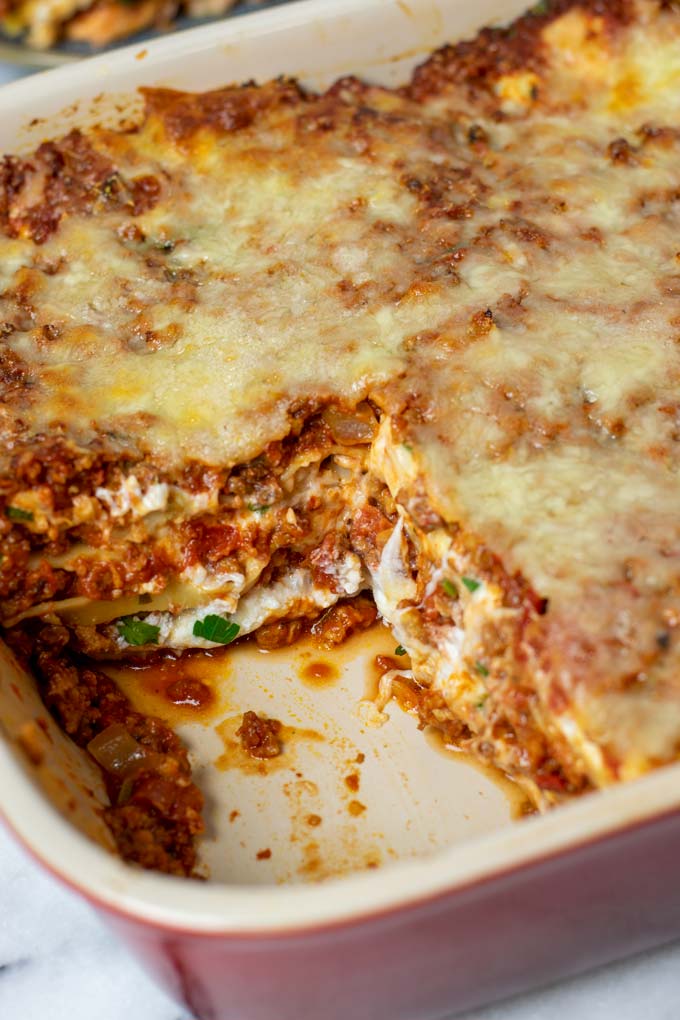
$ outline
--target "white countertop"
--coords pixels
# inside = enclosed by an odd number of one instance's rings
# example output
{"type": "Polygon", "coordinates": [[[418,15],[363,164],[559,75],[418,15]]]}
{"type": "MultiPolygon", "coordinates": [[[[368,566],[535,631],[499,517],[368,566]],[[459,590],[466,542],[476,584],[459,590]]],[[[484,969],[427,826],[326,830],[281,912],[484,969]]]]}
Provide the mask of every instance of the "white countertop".
{"type": "MultiPolygon", "coordinates": [[[[4,830],[0,828],[0,1017],[4,1020],[27,1020],[39,1016],[51,1020],[123,1020],[129,1016],[139,1020],[191,1020],[150,982],[86,904],[40,870],[13,842],[4,830]]],[[[467,1015],[466,1020],[545,1020],[549,1017],[570,1020],[677,1020],[680,1015],[680,943],[606,968],[577,979],[467,1015]]],[[[0,64],[0,85],[20,75],[17,69],[0,64]]]]}

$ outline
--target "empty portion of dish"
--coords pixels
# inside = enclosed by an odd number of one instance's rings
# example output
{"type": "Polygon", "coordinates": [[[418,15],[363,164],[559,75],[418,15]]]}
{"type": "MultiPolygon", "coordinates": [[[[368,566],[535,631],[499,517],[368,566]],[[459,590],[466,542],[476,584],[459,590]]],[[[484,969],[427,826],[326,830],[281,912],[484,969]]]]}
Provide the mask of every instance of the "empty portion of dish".
{"type": "Polygon", "coordinates": [[[412,683],[422,720],[439,726],[450,740],[515,777],[540,807],[677,759],[680,742],[680,533],[677,437],[680,386],[678,254],[680,11],[656,0],[564,2],[538,5],[513,26],[436,53],[399,92],[344,79],[320,96],[287,80],[197,95],[147,89],[145,117],[133,131],[93,130],[43,144],[30,158],[6,157],[0,172],[0,294],[2,410],[0,613],[9,633],[51,685],[42,647],[59,648],[69,669],[93,670],[87,661],[225,645],[254,631],[264,648],[289,643],[312,625],[330,644],[375,618],[366,589],[412,659],[412,683]]]}

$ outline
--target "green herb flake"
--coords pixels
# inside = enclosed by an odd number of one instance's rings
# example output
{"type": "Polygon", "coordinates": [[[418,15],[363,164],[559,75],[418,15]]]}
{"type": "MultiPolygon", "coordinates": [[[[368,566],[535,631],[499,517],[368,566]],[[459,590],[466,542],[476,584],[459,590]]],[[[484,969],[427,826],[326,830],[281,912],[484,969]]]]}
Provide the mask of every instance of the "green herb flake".
{"type": "Polygon", "coordinates": [[[481,586],[481,582],[480,582],[473,578],[466,576],[462,576],[462,582],[470,593],[474,593],[481,586]]]}
{"type": "Polygon", "coordinates": [[[489,670],[483,663],[479,661],[475,661],[475,669],[481,676],[485,677],[489,677],[489,670]]]}
{"type": "Polygon", "coordinates": [[[480,711],[484,709],[488,696],[489,695],[484,695],[477,703],[475,707],[480,711]]]}
{"type": "Polygon", "coordinates": [[[406,650],[402,645],[398,645],[394,650],[394,654],[397,656],[402,656],[407,654],[406,650]]]}
{"type": "Polygon", "coordinates": [[[9,519],[17,521],[33,521],[34,515],[31,511],[25,510],[19,507],[8,505],[5,509],[6,514],[9,519]]]}
{"type": "Polygon", "coordinates": [[[240,626],[218,615],[209,614],[202,620],[196,620],[193,627],[193,635],[212,642],[226,645],[234,641],[240,630],[240,626]]]}
{"type": "Polygon", "coordinates": [[[542,16],[548,13],[550,9],[550,0],[540,0],[531,8],[530,13],[534,16],[542,16]]]}
{"type": "Polygon", "coordinates": [[[441,587],[447,595],[453,599],[458,598],[458,591],[455,585],[452,581],[448,579],[444,579],[441,583],[441,587]]]}
{"type": "Polygon", "coordinates": [[[132,617],[127,617],[118,622],[117,627],[119,633],[130,646],[141,646],[156,642],[160,632],[160,628],[132,617]]]}
{"type": "Polygon", "coordinates": [[[272,507],[269,505],[260,505],[252,503],[247,503],[247,509],[252,512],[259,513],[263,513],[269,510],[272,507]]]}
{"type": "Polygon", "coordinates": [[[412,453],[413,449],[412,445],[404,441],[401,445],[408,453],[412,453]]]}

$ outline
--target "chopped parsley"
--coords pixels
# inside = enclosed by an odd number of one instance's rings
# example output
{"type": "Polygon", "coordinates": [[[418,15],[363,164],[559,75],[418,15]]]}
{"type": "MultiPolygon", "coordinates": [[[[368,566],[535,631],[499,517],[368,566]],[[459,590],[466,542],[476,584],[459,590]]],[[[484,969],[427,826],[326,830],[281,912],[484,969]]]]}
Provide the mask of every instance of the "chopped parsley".
{"type": "Polygon", "coordinates": [[[19,507],[8,505],[5,509],[6,514],[9,519],[17,521],[31,521],[34,519],[34,515],[31,511],[25,510],[19,507]]]}
{"type": "Polygon", "coordinates": [[[458,598],[458,591],[455,585],[450,579],[445,579],[441,581],[441,586],[445,593],[453,599],[458,598]]]}
{"type": "Polygon", "coordinates": [[[481,585],[481,583],[475,579],[467,576],[462,576],[462,582],[470,593],[474,593],[481,585]]]}
{"type": "Polygon", "coordinates": [[[550,0],[539,0],[539,2],[535,3],[529,12],[534,16],[540,16],[544,15],[548,13],[550,9],[550,0]]]}
{"type": "Polygon", "coordinates": [[[481,675],[485,677],[489,677],[489,670],[483,663],[479,661],[475,661],[475,670],[481,675]]]}
{"type": "Polygon", "coordinates": [[[405,649],[402,645],[398,645],[395,649],[394,654],[398,656],[402,656],[407,654],[405,649]]]}
{"type": "Polygon", "coordinates": [[[272,505],[261,505],[253,503],[247,503],[247,509],[252,512],[259,513],[263,513],[270,509],[272,505]]]}
{"type": "Polygon", "coordinates": [[[160,632],[160,628],[133,617],[127,617],[118,622],[117,627],[119,633],[129,645],[136,646],[140,646],[156,642],[160,632]]]}
{"type": "Polygon", "coordinates": [[[195,620],[193,628],[193,635],[220,644],[228,644],[235,640],[240,630],[240,626],[218,615],[209,614],[202,620],[195,620]]]}
{"type": "Polygon", "coordinates": [[[489,695],[485,695],[477,702],[476,707],[479,710],[483,710],[485,706],[488,696],[489,695]]]}
{"type": "Polygon", "coordinates": [[[407,442],[403,442],[401,445],[407,452],[411,453],[413,452],[413,448],[411,444],[407,442]]]}

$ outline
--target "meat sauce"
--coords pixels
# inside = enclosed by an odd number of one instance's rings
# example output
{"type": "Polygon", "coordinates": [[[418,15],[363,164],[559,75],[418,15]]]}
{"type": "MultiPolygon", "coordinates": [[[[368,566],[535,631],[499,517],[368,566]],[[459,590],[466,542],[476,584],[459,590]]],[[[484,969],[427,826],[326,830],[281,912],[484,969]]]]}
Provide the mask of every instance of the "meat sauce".
{"type": "Polygon", "coordinates": [[[69,632],[63,627],[52,625],[35,625],[29,629],[9,633],[7,638],[20,658],[36,677],[45,703],[66,733],[81,747],[89,751],[102,768],[111,804],[103,811],[122,858],[143,867],[175,875],[192,876],[197,862],[195,839],[204,830],[202,794],[192,780],[188,755],[180,740],[162,720],[136,711],[126,696],[105,673],[82,660],[69,650],[69,632]]]}
{"type": "Polygon", "coordinates": [[[218,651],[214,653],[190,653],[180,656],[157,656],[152,661],[135,664],[104,664],[103,669],[129,697],[140,711],[159,715],[166,721],[177,725],[183,722],[202,721],[208,723],[220,706],[214,679],[229,669],[223,652],[218,651]]]}

